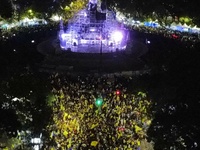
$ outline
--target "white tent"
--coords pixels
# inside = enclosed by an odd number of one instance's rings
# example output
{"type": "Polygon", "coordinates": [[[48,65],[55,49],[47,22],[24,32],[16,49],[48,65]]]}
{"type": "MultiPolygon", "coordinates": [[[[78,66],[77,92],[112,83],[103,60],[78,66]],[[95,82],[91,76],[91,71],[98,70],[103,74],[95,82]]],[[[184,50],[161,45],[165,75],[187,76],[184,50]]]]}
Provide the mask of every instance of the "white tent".
{"type": "Polygon", "coordinates": [[[200,31],[200,27],[199,29],[196,25],[192,28],[191,29],[193,33],[199,33],[200,31]]]}
{"type": "Polygon", "coordinates": [[[188,32],[190,27],[191,26],[188,26],[185,22],[183,26],[182,24],[183,30],[183,31],[188,32]]]}
{"type": "Polygon", "coordinates": [[[189,27],[185,22],[183,25],[184,28],[188,28],[189,27]]]}
{"type": "Polygon", "coordinates": [[[170,29],[173,30],[177,30],[177,24],[174,22],[172,22],[170,26],[170,29]]]}
{"type": "Polygon", "coordinates": [[[172,21],[171,26],[177,26],[177,25],[174,21],[173,23],[172,21]]]}

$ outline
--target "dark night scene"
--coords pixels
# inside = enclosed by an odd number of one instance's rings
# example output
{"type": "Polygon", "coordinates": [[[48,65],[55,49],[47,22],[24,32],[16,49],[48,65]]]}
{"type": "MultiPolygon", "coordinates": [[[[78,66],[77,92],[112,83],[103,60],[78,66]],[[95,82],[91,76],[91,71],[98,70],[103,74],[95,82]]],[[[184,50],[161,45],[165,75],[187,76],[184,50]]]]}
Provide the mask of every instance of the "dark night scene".
{"type": "Polygon", "coordinates": [[[186,0],[175,1],[171,0],[38,0],[0,0],[0,150],[200,150],[200,144],[200,24],[200,1],[186,0]]]}

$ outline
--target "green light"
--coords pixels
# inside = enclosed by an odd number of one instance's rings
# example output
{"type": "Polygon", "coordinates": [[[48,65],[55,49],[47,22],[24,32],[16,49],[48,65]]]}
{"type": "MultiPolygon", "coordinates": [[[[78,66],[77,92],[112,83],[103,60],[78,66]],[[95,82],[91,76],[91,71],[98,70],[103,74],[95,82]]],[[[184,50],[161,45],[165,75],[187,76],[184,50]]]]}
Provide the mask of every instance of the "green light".
{"type": "Polygon", "coordinates": [[[97,107],[101,107],[103,103],[103,99],[101,98],[97,98],[95,102],[95,104],[97,107]]]}
{"type": "Polygon", "coordinates": [[[32,13],[32,10],[30,9],[27,11],[30,13],[32,13]]]}

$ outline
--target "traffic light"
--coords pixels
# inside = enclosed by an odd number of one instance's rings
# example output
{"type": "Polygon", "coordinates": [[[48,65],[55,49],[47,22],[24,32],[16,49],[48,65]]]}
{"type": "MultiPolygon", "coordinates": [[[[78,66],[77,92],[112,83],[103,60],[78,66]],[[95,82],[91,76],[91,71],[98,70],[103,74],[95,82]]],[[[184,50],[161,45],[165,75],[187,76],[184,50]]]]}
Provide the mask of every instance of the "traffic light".
{"type": "Polygon", "coordinates": [[[101,107],[103,103],[103,99],[101,98],[97,98],[95,102],[95,104],[97,107],[101,107]]]}

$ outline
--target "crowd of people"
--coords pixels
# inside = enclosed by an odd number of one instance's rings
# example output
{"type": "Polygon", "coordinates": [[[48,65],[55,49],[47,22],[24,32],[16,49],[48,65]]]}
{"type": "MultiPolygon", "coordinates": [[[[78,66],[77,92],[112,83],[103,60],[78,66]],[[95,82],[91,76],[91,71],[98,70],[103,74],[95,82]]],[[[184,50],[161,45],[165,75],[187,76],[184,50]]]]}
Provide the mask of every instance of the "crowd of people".
{"type": "MultiPolygon", "coordinates": [[[[173,30],[163,26],[157,27],[153,27],[142,25],[133,25],[131,26],[127,26],[128,29],[131,29],[146,33],[153,34],[161,35],[168,38],[172,38],[178,40],[180,40],[184,42],[200,42],[198,33],[182,32],[177,30],[173,30]]],[[[47,24],[33,25],[23,26],[19,26],[12,28],[4,30],[2,29],[0,32],[0,41],[2,40],[4,41],[8,39],[9,39],[9,37],[15,36],[16,33],[24,32],[28,31],[30,34],[33,30],[33,32],[39,32],[43,30],[49,29],[53,30],[53,27],[55,30],[55,26],[59,27],[57,22],[52,22],[47,24]]],[[[58,27],[57,29],[59,30],[58,27]]]]}
{"type": "Polygon", "coordinates": [[[134,92],[131,82],[133,78],[128,77],[109,75],[103,75],[99,76],[89,75],[83,77],[79,76],[64,76],[56,74],[52,76],[52,85],[55,98],[52,103],[53,109],[53,123],[48,126],[48,129],[51,133],[50,137],[51,141],[50,143],[55,143],[46,149],[58,147],[61,149],[78,149],[87,150],[91,149],[98,150],[123,150],[121,149],[131,150],[135,149],[139,150],[146,141],[147,136],[146,132],[151,123],[153,112],[151,111],[152,103],[144,92],[134,92]]]}
{"type": "Polygon", "coordinates": [[[198,33],[183,32],[176,30],[169,29],[165,27],[156,27],[140,26],[135,26],[135,25],[131,27],[131,29],[139,31],[145,33],[151,34],[160,35],[167,38],[171,38],[177,40],[179,40],[183,42],[191,42],[193,43],[200,42],[199,36],[198,33]]]}
{"type": "Polygon", "coordinates": [[[15,37],[19,37],[17,36],[23,37],[23,34],[30,34],[28,35],[34,34],[38,34],[37,36],[39,37],[49,34],[49,36],[55,35],[55,33],[52,33],[56,31],[56,33],[57,33],[59,29],[58,28],[58,24],[53,22],[52,23],[44,24],[35,25],[23,26],[19,26],[15,27],[5,30],[1,30],[0,33],[0,42],[4,42],[9,40],[15,37]],[[45,35],[44,33],[45,31],[45,35]]]}
{"type": "MultiPolygon", "coordinates": [[[[48,126],[48,129],[51,133],[50,138],[53,144],[44,144],[44,148],[50,145],[47,149],[60,147],[60,149],[98,149],[102,150],[107,149],[113,150],[128,149],[132,150],[135,149],[141,149],[143,141],[145,141],[147,137],[146,132],[151,123],[153,111],[150,111],[152,103],[144,93],[134,91],[133,87],[131,84],[131,77],[120,77],[112,75],[98,76],[89,75],[85,77],[78,76],[78,77],[54,75],[52,79],[53,92],[56,100],[52,102],[53,110],[53,123],[48,126]],[[95,104],[98,98],[102,100],[102,104],[95,104]]],[[[0,42],[9,41],[11,37],[16,37],[17,35],[27,33],[31,36],[30,40],[32,40],[32,35],[36,39],[48,31],[55,30],[57,25],[39,25],[41,26],[20,27],[11,29],[11,30],[1,33],[0,42]]],[[[172,31],[164,28],[152,28],[143,26],[141,27],[134,27],[132,29],[153,34],[162,35],[165,37],[174,38],[178,40],[188,40],[192,39],[192,42],[199,42],[198,36],[194,35],[195,39],[188,33],[181,33],[176,31],[172,31]],[[186,38],[182,37],[186,36],[186,38]]],[[[23,42],[23,40],[16,40],[13,42],[23,42]]],[[[25,39],[28,36],[19,36],[25,39]]],[[[47,34],[47,37],[52,34],[47,34]]]]}

